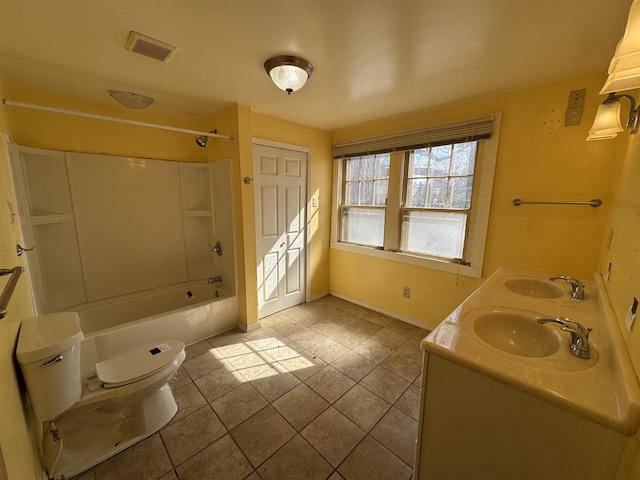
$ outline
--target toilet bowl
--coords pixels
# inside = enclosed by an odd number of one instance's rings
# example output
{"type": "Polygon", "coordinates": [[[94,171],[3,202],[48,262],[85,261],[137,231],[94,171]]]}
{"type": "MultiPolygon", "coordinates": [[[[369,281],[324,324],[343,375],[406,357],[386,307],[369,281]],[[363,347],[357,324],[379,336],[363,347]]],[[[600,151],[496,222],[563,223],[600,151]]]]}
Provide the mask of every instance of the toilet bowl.
{"type": "Polygon", "coordinates": [[[25,319],[22,323],[16,350],[16,354],[28,391],[35,420],[43,426],[43,448],[47,472],[50,478],[69,478],[84,471],[154,433],[171,420],[178,410],[169,382],[174,376],[186,355],[182,341],[146,342],[95,363],[95,370],[82,377],[80,367],[81,343],[84,338],[76,312],[62,312],[25,319]]]}

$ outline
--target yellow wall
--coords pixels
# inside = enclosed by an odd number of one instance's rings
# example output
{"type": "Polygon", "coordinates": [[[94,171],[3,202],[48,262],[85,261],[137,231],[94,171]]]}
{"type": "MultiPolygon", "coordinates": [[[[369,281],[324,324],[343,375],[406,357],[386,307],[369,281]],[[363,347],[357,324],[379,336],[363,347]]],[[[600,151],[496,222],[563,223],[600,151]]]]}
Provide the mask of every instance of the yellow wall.
{"type": "MultiPolygon", "coordinates": [[[[0,321],[0,426],[0,446],[9,478],[13,480],[30,480],[41,477],[39,463],[33,448],[21,399],[13,354],[21,319],[34,315],[27,276],[23,275],[19,280],[7,309],[8,315],[0,321]]],[[[12,184],[6,144],[4,140],[4,133],[11,133],[10,124],[5,107],[0,109],[0,199],[0,268],[12,268],[19,265],[26,267],[24,258],[16,255],[16,243],[22,243],[22,236],[18,221],[11,223],[6,203],[10,201],[17,212],[17,205],[12,184]]],[[[4,288],[9,277],[0,277],[0,289],[4,288]]],[[[0,81],[0,96],[5,96],[6,88],[0,81]]]]}
{"type": "MultiPolygon", "coordinates": [[[[606,238],[613,228],[613,235],[610,250],[607,241],[603,242],[602,256],[600,260],[600,272],[604,275],[611,262],[611,273],[607,284],[607,288],[636,372],[640,372],[640,321],[636,322],[629,332],[624,325],[624,318],[635,296],[640,302],[640,140],[640,134],[632,135],[626,133],[618,135],[625,140],[624,149],[622,153],[623,162],[617,186],[617,195],[613,210],[606,228],[606,238]]],[[[640,91],[628,92],[637,98],[640,91]]],[[[640,306],[637,311],[640,317],[640,306]]]]}
{"type": "Polygon", "coordinates": [[[308,169],[310,194],[318,198],[318,207],[309,207],[310,261],[310,293],[313,299],[329,292],[329,239],[331,203],[331,167],[332,163],[331,148],[331,133],[253,112],[249,106],[236,105],[207,122],[208,128],[218,128],[235,137],[233,142],[214,141],[207,149],[207,160],[233,158],[234,225],[236,240],[238,283],[238,296],[240,304],[240,322],[250,327],[258,321],[257,277],[255,211],[254,185],[242,182],[245,177],[253,178],[253,139],[259,139],[310,148],[308,169]]]}
{"type": "Polygon", "coordinates": [[[260,114],[253,113],[253,137],[298,146],[310,148],[308,164],[309,187],[308,198],[315,197],[318,201],[316,208],[309,204],[308,219],[308,244],[310,248],[310,296],[314,298],[327,294],[329,290],[329,250],[332,182],[332,135],[328,132],[260,114]]]}
{"type": "MultiPolygon", "coordinates": [[[[111,155],[196,162],[205,160],[205,149],[197,146],[193,137],[183,133],[125,124],[15,107],[3,106],[12,126],[12,141],[21,145],[38,148],[94,153],[103,153],[111,155]]],[[[21,87],[9,86],[7,96],[10,100],[131,120],[202,131],[203,127],[201,123],[154,114],[151,107],[147,110],[135,111],[116,104],[110,106],[88,102],[21,87]]]]}
{"type": "MultiPolygon", "coordinates": [[[[640,327],[636,322],[629,332],[625,325],[625,316],[635,296],[640,302],[640,188],[640,134],[631,135],[626,131],[618,136],[624,141],[620,154],[610,160],[621,158],[619,181],[616,186],[616,198],[605,231],[605,240],[602,246],[602,254],[600,260],[600,271],[605,277],[611,263],[611,272],[606,286],[626,345],[637,375],[640,373],[640,327]],[[611,230],[613,234],[609,243],[608,239],[611,230]]],[[[621,465],[628,470],[626,478],[633,479],[640,478],[640,453],[636,453],[635,460],[629,458],[621,465]]],[[[626,92],[638,99],[640,90],[626,92]]],[[[636,448],[640,441],[640,431],[636,436],[636,448]]],[[[613,169],[615,161],[611,161],[613,169]]],[[[620,102],[626,104],[625,99],[620,102]]],[[[604,141],[597,143],[608,143],[604,141]]]]}
{"type": "MultiPolygon", "coordinates": [[[[483,274],[485,278],[501,265],[553,274],[569,275],[590,279],[596,270],[607,219],[614,198],[617,158],[621,143],[619,139],[608,142],[585,142],[586,136],[602,98],[598,93],[604,81],[604,75],[594,74],[553,83],[432,110],[414,113],[361,126],[335,131],[335,143],[406,130],[497,112],[503,114],[483,274]],[[564,117],[570,90],[587,88],[583,118],[580,126],[564,127],[564,117]],[[532,200],[589,200],[596,197],[602,199],[604,205],[599,208],[568,206],[512,206],[511,201],[516,198],[532,200]],[[547,134],[545,127],[555,115],[561,117],[561,125],[554,134],[547,134]]],[[[436,325],[482,281],[474,279],[341,251],[331,250],[330,286],[334,292],[431,325],[436,325]],[[402,285],[411,287],[411,299],[402,298],[402,285]],[[362,284],[361,278],[367,278],[366,286],[362,284]]]]}

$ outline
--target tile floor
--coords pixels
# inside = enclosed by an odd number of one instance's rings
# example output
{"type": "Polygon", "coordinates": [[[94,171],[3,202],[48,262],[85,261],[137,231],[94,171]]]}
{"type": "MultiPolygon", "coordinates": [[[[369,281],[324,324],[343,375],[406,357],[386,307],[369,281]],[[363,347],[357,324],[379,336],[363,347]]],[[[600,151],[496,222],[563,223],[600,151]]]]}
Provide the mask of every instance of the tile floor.
{"type": "Polygon", "coordinates": [[[179,410],[174,419],[159,432],[80,476],[76,480],[134,479],[139,480],[237,479],[260,480],[302,479],[306,480],[411,479],[416,434],[421,375],[420,341],[428,331],[328,295],[322,299],[295,307],[263,319],[261,329],[248,333],[234,330],[191,345],[173,386],[179,410]]]}

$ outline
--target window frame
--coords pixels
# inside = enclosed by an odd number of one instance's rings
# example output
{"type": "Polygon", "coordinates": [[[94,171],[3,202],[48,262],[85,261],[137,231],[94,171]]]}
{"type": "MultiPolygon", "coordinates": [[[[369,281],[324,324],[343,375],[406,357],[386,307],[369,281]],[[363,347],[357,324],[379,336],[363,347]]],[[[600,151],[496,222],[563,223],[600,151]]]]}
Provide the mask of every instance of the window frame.
{"type": "MultiPolygon", "coordinates": [[[[371,205],[355,204],[347,204],[346,201],[342,201],[339,206],[340,210],[338,235],[337,238],[339,242],[365,246],[379,249],[384,248],[385,241],[383,232],[383,241],[381,246],[375,245],[352,242],[348,242],[341,240],[343,232],[345,211],[350,210],[354,211],[360,209],[365,210],[382,210],[383,214],[383,230],[384,232],[387,222],[387,201],[383,204],[375,204],[376,192],[376,182],[386,181],[387,185],[387,198],[388,194],[390,180],[389,176],[385,177],[376,177],[377,170],[375,161],[378,155],[391,155],[389,154],[374,154],[372,155],[363,155],[346,158],[341,162],[341,183],[339,187],[341,190],[341,197],[345,196],[348,184],[357,182],[359,184],[369,181],[372,181],[372,197],[374,201],[371,205]],[[360,162],[366,157],[374,157],[374,173],[372,179],[360,178],[356,180],[347,178],[347,160],[358,158],[360,162]]],[[[360,186],[358,187],[359,195],[359,200],[361,191],[360,186]]]]}
{"type": "Polygon", "coordinates": [[[339,234],[341,226],[344,165],[344,159],[334,160],[333,171],[333,181],[334,191],[332,202],[331,248],[343,251],[376,257],[394,261],[477,278],[481,278],[486,245],[486,241],[501,124],[501,113],[494,113],[490,139],[478,141],[470,212],[465,235],[464,261],[432,257],[416,253],[400,251],[402,220],[407,180],[408,152],[391,152],[391,159],[386,213],[384,243],[382,248],[349,243],[339,241],[339,234]]]}

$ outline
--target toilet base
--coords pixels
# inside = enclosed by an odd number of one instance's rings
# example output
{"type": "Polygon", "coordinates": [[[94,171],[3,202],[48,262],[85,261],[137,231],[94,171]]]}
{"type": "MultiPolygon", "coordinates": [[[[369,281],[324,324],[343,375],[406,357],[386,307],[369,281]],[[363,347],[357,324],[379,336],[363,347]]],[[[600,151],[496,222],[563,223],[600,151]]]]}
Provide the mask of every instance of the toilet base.
{"type": "Polygon", "coordinates": [[[46,465],[50,477],[59,480],[64,477],[68,479],[85,471],[155,433],[172,419],[178,410],[171,388],[166,383],[151,395],[133,404],[126,404],[123,400],[115,399],[97,405],[93,410],[85,408],[75,412],[73,409],[56,418],[55,424],[62,437],[62,449],[56,462],[60,448],[60,441],[55,441],[49,431],[49,424],[44,422],[44,449],[46,465]]]}

